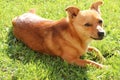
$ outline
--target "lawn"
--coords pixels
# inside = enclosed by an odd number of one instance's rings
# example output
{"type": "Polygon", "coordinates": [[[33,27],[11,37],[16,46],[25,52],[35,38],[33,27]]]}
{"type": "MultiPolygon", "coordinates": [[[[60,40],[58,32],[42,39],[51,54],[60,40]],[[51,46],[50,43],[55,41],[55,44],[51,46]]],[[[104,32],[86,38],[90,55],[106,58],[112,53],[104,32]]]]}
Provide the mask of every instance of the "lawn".
{"type": "MultiPolygon", "coordinates": [[[[54,57],[49,55],[46,55],[35,52],[34,51],[30,49],[20,41],[17,40],[14,36],[12,32],[12,27],[11,21],[14,17],[24,13],[28,11],[29,9],[34,8],[37,10],[37,14],[43,17],[55,20],[57,20],[67,16],[66,15],[65,8],[68,6],[73,5],[79,7],[81,10],[88,9],[90,5],[95,0],[43,0],[0,0],[0,80],[120,80],[120,24],[120,10],[119,6],[120,2],[119,0],[104,0],[104,4],[100,7],[101,9],[102,16],[104,20],[104,27],[105,29],[107,34],[105,38],[101,41],[93,41],[90,45],[97,47],[102,53],[106,60],[107,61],[102,64],[109,66],[106,68],[102,69],[98,69],[94,67],[90,66],[88,66],[84,68],[69,64],[58,57],[54,57]]],[[[99,63],[99,59],[97,59],[94,55],[90,54],[86,54],[83,59],[89,59],[94,60],[99,63]]]]}

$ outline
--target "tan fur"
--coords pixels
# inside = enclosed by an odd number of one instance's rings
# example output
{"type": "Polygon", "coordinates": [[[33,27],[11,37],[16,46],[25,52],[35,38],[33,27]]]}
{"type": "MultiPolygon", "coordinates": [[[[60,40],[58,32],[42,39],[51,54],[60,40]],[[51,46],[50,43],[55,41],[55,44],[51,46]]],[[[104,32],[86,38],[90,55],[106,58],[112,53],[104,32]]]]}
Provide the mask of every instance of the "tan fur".
{"type": "MultiPolygon", "coordinates": [[[[23,42],[29,47],[34,50],[39,52],[43,52],[49,54],[59,56],[65,60],[69,63],[74,63],[81,66],[84,66],[88,64],[94,65],[97,67],[101,68],[104,66],[101,64],[99,64],[93,61],[87,60],[83,60],[79,59],[79,57],[86,53],[87,50],[92,51],[90,50],[95,50],[96,52],[100,52],[99,51],[93,48],[89,48],[88,46],[92,39],[102,39],[102,37],[99,37],[98,34],[99,31],[104,32],[104,31],[102,28],[102,23],[98,23],[100,19],[101,21],[102,19],[100,15],[100,12],[98,12],[98,6],[101,4],[98,4],[103,2],[99,1],[92,4],[91,9],[87,10],[81,11],[76,7],[68,7],[66,10],[68,14],[68,17],[60,20],[56,21],[45,19],[36,15],[35,12],[35,10],[30,10],[30,12],[24,14],[18,17],[14,18],[12,22],[14,27],[14,35],[23,42]],[[85,26],[86,23],[90,23],[92,25],[90,26],[85,26]]],[[[102,55],[101,57],[103,58],[102,55]]]]}

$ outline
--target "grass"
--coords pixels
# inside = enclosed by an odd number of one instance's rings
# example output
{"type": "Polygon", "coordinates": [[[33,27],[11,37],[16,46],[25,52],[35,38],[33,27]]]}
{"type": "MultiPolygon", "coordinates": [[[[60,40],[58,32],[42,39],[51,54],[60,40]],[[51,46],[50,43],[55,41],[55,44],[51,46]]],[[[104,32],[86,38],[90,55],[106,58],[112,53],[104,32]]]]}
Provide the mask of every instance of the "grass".
{"type": "MultiPolygon", "coordinates": [[[[88,9],[90,5],[94,0],[87,0],[89,1],[83,0],[69,0],[71,1],[65,0],[0,0],[0,80],[120,80],[120,24],[119,26],[120,20],[120,10],[119,6],[120,2],[119,0],[104,0],[104,4],[101,8],[102,16],[104,20],[104,24],[107,35],[104,40],[100,41],[93,41],[91,45],[97,47],[103,54],[106,59],[106,61],[103,65],[108,65],[108,68],[102,69],[98,69],[94,67],[89,66],[84,68],[79,67],[75,65],[71,65],[67,63],[60,58],[42,54],[35,52],[27,47],[21,42],[17,40],[16,39],[13,35],[12,30],[12,26],[11,22],[12,18],[28,11],[29,9],[34,8],[37,10],[37,14],[42,16],[43,17],[51,19],[57,20],[66,16],[65,10],[64,9],[68,6],[73,5],[79,7],[81,10],[88,9]]],[[[94,61],[99,62],[99,60],[97,60],[95,56],[85,55],[87,56],[84,58],[96,60],[94,61]]]]}

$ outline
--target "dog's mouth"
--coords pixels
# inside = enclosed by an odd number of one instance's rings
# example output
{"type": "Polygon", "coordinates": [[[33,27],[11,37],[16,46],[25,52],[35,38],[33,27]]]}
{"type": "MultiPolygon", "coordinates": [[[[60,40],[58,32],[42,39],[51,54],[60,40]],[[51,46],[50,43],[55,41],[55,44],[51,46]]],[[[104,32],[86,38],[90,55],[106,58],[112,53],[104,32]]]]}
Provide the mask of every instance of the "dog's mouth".
{"type": "Polygon", "coordinates": [[[97,38],[91,37],[92,39],[97,40],[102,40],[103,38],[104,37],[99,37],[97,38]]]}

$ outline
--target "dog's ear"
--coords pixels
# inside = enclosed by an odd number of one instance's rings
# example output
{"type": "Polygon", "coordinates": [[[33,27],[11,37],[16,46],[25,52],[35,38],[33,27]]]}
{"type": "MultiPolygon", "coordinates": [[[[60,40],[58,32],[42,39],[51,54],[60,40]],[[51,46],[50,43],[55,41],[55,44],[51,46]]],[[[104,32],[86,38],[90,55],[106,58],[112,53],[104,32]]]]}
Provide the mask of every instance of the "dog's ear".
{"type": "Polygon", "coordinates": [[[70,19],[74,19],[78,14],[80,10],[76,7],[70,6],[72,7],[69,7],[65,9],[67,12],[70,19]]]}
{"type": "Polygon", "coordinates": [[[94,2],[91,6],[90,8],[96,10],[99,14],[100,12],[99,6],[103,4],[103,2],[101,1],[96,1],[98,2],[94,2]]]}

